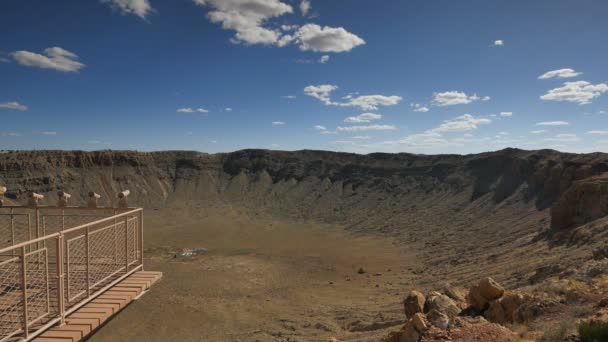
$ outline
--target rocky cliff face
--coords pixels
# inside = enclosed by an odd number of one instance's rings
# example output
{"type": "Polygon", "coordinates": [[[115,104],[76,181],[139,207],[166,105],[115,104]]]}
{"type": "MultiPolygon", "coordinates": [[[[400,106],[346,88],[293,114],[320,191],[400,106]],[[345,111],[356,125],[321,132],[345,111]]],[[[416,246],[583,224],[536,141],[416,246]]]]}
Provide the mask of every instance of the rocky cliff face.
{"type": "Polygon", "coordinates": [[[53,203],[57,189],[72,193],[75,201],[84,202],[83,195],[92,190],[101,193],[105,204],[110,203],[118,191],[129,188],[132,192],[131,203],[152,207],[170,206],[195,201],[219,201],[238,204],[268,213],[357,224],[374,220],[366,215],[371,212],[380,217],[400,217],[399,224],[390,219],[375,230],[394,232],[404,231],[402,219],[408,219],[410,225],[420,220],[427,224],[447,223],[466,212],[470,220],[490,209],[494,213],[515,208],[519,214],[534,209],[540,213],[551,207],[552,228],[562,229],[608,215],[608,154],[567,154],[549,150],[531,151],[509,149],[496,152],[465,156],[451,155],[426,156],[407,154],[378,154],[362,155],[316,151],[287,152],[259,150],[246,150],[225,154],[207,154],[195,152],[165,152],[143,153],[123,151],[100,151],[96,152],[58,151],[7,152],[0,154],[0,182],[9,188],[7,198],[22,202],[28,190],[47,194],[46,203],[53,203]]]}

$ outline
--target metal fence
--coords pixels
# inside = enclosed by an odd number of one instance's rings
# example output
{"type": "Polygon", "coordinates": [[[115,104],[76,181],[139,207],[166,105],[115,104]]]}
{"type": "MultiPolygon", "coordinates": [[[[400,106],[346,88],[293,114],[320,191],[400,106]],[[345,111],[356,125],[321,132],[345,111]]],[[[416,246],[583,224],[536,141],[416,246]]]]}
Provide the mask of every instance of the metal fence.
{"type": "Polygon", "coordinates": [[[119,208],[0,207],[0,291],[0,341],[32,339],[54,324],[62,323],[67,316],[118,282],[135,272],[143,269],[143,209],[119,208]]]}

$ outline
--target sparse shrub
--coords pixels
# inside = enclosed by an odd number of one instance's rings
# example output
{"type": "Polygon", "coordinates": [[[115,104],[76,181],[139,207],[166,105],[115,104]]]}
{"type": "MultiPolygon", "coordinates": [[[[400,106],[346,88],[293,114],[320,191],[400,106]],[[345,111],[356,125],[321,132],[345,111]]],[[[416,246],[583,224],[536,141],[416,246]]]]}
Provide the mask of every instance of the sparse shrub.
{"type": "Polygon", "coordinates": [[[591,315],[594,311],[593,307],[589,306],[576,306],[571,309],[571,313],[573,317],[577,318],[581,318],[586,317],[591,315]]]}
{"type": "Polygon", "coordinates": [[[608,322],[596,321],[591,322],[581,322],[578,327],[578,330],[581,342],[597,342],[608,341],[608,322]]]}
{"type": "Polygon", "coordinates": [[[574,328],[572,320],[564,320],[560,322],[556,325],[547,326],[544,330],[543,337],[542,335],[542,340],[547,341],[557,341],[564,340],[568,334],[570,330],[574,328]]]}

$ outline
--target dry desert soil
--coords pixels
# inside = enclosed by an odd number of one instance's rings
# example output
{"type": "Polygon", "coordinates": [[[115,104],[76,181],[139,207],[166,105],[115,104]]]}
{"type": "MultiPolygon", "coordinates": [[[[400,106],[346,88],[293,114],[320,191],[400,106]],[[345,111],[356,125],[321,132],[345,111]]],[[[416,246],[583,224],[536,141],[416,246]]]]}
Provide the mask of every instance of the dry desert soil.
{"type": "MultiPolygon", "coordinates": [[[[126,151],[6,151],[0,154],[0,183],[8,186],[8,201],[23,202],[29,190],[44,194],[52,204],[59,189],[73,194],[72,201],[84,203],[85,194],[92,190],[102,194],[102,204],[111,205],[117,191],[131,189],[130,203],[145,208],[145,268],[164,272],[164,277],[150,292],[125,309],[91,337],[90,341],[324,341],[334,338],[340,341],[380,341],[406,323],[403,300],[414,289],[435,297],[448,287],[465,291],[485,277],[492,277],[508,290],[526,295],[525,321],[488,325],[490,331],[506,329],[522,340],[565,340],[576,337],[576,325],[582,320],[604,314],[598,303],[604,297],[604,277],[608,272],[608,249],[604,250],[608,224],[608,154],[568,154],[549,150],[535,151],[507,150],[474,155],[350,154],[319,151],[281,151],[247,150],[224,154],[177,151],[145,153],[126,151]]],[[[467,327],[443,332],[458,341],[467,327]]],[[[486,311],[474,315],[496,321],[486,311]]],[[[429,331],[422,341],[437,341],[429,331]]],[[[487,325],[464,322],[478,330],[487,325]]],[[[453,299],[465,310],[467,301],[453,299]]]]}

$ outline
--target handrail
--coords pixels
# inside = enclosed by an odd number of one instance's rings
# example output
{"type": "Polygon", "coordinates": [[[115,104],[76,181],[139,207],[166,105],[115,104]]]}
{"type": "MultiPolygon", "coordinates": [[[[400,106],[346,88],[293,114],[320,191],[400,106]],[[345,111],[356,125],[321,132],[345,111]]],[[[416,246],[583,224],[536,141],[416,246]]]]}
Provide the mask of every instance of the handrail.
{"type": "Polygon", "coordinates": [[[96,210],[100,211],[105,210],[128,210],[139,209],[136,207],[126,207],[128,208],[120,207],[92,207],[70,206],[63,207],[55,206],[36,206],[36,207],[24,205],[4,205],[0,207],[0,209],[46,209],[69,210],[96,210]]]}
{"type": "Polygon", "coordinates": [[[16,244],[12,246],[6,247],[0,250],[0,254],[19,248],[26,246],[49,239],[85,228],[94,225],[107,222],[118,218],[134,214],[144,210],[142,208],[138,208],[112,216],[107,217],[103,219],[95,221],[71,228],[44,236],[16,244]]]}

